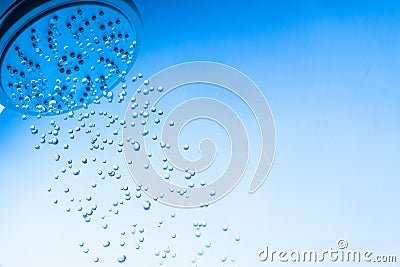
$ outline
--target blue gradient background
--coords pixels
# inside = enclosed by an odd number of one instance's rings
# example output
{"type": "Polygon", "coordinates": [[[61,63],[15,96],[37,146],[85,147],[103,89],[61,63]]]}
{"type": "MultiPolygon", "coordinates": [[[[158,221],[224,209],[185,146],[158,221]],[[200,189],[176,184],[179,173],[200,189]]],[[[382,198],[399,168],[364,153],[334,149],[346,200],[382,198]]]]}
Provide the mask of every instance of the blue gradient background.
{"type": "MultiPolygon", "coordinates": [[[[378,254],[400,256],[399,246],[400,240],[399,222],[400,152],[400,3],[395,1],[148,1],[136,1],[144,22],[144,44],[132,73],[143,72],[147,78],[166,67],[179,63],[196,60],[210,60],[230,65],[242,71],[257,83],[264,93],[274,114],[277,131],[277,154],[271,173],[259,191],[252,195],[246,194],[254,167],[253,161],[242,181],[228,197],[206,209],[194,210],[180,210],[153,203],[150,212],[144,212],[139,201],[131,207],[126,206],[123,214],[115,218],[111,225],[118,225],[130,220],[137,220],[150,229],[161,218],[167,219],[170,212],[175,211],[178,219],[164,231],[182,230],[182,241],[175,245],[176,258],[165,262],[164,266],[191,266],[191,260],[202,243],[193,236],[191,225],[195,219],[209,222],[202,238],[204,242],[209,238],[213,239],[213,247],[197,260],[199,266],[267,266],[257,260],[257,252],[267,244],[273,249],[314,249],[318,251],[336,247],[337,240],[341,238],[348,240],[350,249],[369,249],[378,254]],[[220,258],[224,255],[235,258],[235,262],[221,263],[220,258]],[[229,233],[221,234],[222,223],[229,225],[229,233]],[[235,234],[240,234],[241,242],[234,242],[235,234]]],[[[59,169],[52,160],[53,152],[44,150],[39,153],[33,148],[38,139],[29,133],[30,122],[22,121],[19,114],[6,110],[0,115],[1,160],[0,200],[0,267],[96,266],[77,244],[82,240],[98,244],[98,229],[66,214],[64,210],[54,205],[46,190],[55,171],[59,169]]],[[[149,232],[147,236],[147,248],[142,251],[130,250],[125,266],[158,266],[158,260],[153,254],[157,244],[165,242],[163,232],[149,232]]],[[[108,108],[123,115],[125,105],[114,105],[108,108]]],[[[124,182],[134,188],[134,183],[124,170],[124,182]]],[[[110,266],[119,263],[102,261],[97,266],[110,266]]],[[[231,107],[238,112],[245,111],[244,107],[235,104],[231,107]]],[[[343,263],[331,264],[325,261],[318,266],[347,265],[343,263]]],[[[256,136],[256,127],[250,123],[249,130],[256,136]]],[[[48,122],[33,120],[39,128],[48,122]]],[[[121,169],[125,169],[122,157],[117,158],[121,169]]],[[[128,96],[133,94],[134,88],[130,88],[128,96]]],[[[70,153],[82,153],[78,148],[70,153]]],[[[110,185],[110,195],[116,190],[110,185]]]]}

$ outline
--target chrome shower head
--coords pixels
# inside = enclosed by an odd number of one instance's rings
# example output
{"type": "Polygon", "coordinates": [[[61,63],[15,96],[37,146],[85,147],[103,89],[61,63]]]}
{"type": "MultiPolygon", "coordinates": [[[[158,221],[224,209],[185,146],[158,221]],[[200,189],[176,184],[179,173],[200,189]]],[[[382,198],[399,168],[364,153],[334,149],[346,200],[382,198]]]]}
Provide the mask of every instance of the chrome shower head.
{"type": "Polygon", "coordinates": [[[55,115],[77,109],[86,106],[91,103],[98,103],[102,96],[111,97],[111,91],[119,82],[124,81],[127,74],[136,59],[141,42],[141,17],[134,3],[129,0],[31,0],[19,0],[6,10],[0,19],[0,103],[6,107],[13,109],[25,114],[55,115]]]}

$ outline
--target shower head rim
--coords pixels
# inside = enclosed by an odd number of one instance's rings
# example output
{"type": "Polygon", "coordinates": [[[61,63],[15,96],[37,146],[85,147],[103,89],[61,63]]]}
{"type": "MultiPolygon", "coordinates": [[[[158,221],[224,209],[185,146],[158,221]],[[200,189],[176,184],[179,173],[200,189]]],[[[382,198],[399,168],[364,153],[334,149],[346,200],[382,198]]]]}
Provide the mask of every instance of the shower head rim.
{"type": "MultiPolygon", "coordinates": [[[[131,64],[126,71],[130,71],[136,59],[142,43],[142,19],[139,11],[134,2],[130,0],[119,0],[117,3],[112,0],[37,0],[33,1],[23,0],[18,0],[0,15],[0,68],[3,63],[3,57],[13,42],[15,33],[22,31],[35,21],[45,14],[54,10],[61,10],[66,7],[78,6],[86,4],[101,5],[116,10],[129,21],[134,30],[136,43],[135,54],[131,64]]],[[[0,84],[0,103],[7,108],[18,111],[25,114],[32,115],[42,114],[43,115],[52,115],[54,114],[40,113],[35,111],[16,108],[14,102],[4,90],[4,89],[0,84]]],[[[110,91],[120,83],[117,81],[116,83],[109,86],[110,91]]],[[[71,110],[79,109],[83,107],[79,106],[71,110]]]]}

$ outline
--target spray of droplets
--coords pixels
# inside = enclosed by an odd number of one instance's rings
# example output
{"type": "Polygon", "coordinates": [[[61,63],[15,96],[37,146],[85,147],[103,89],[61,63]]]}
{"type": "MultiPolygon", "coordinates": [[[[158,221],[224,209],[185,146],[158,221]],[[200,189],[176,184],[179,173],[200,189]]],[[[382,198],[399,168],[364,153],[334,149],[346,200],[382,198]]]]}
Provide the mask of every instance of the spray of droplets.
{"type": "MultiPolygon", "coordinates": [[[[205,220],[196,220],[191,224],[187,224],[187,230],[173,227],[178,224],[177,214],[173,212],[167,217],[159,220],[153,225],[142,225],[134,221],[130,221],[116,233],[111,230],[115,227],[109,223],[110,219],[117,217],[129,208],[134,209],[138,216],[151,212],[154,206],[158,205],[156,199],[149,199],[141,193],[147,190],[140,185],[132,186],[133,181],[129,179],[123,179],[123,169],[117,156],[122,154],[124,149],[140,150],[140,144],[130,141],[128,148],[123,145],[121,131],[129,125],[117,114],[113,114],[104,110],[86,110],[82,112],[69,111],[67,114],[48,119],[41,116],[31,117],[23,114],[22,119],[32,121],[39,119],[38,123],[41,127],[32,124],[28,130],[37,138],[37,142],[34,146],[38,152],[50,151],[55,153],[50,160],[60,169],[50,180],[51,185],[47,189],[55,206],[65,209],[66,214],[74,218],[78,218],[85,224],[90,224],[98,229],[100,236],[104,237],[101,244],[91,244],[90,240],[83,240],[79,242],[77,247],[94,263],[101,264],[105,258],[112,257],[115,263],[123,264],[129,263],[129,259],[141,254],[142,249],[152,249],[156,265],[176,266],[176,260],[182,258],[190,265],[195,266],[200,266],[203,258],[214,257],[214,263],[223,266],[238,266],[235,259],[224,254],[216,257],[212,251],[218,247],[219,239],[225,238],[233,243],[240,243],[240,236],[232,232],[226,224],[216,225],[211,225],[205,220]],[[107,191],[111,189],[106,185],[111,182],[119,187],[118,197],[113,199],[107,199],[107,191]],[[187,242],[188,238],[192,240],[191,255],[180,252],[177,248],[181,247],[183,242],[187,242]],[[157,239],[165,239],[166,243],[158,244],[157,240],[148,240],[148,233],[157,233],[157,239]],[[207,233],[207,229],[213,230],[217,229],[221,237],[212,236],[207,233]],[[117,248],[120,253],[109,255],[108,250],[117,248]],[[157,244],[146,248],[145,243],[157,244]],[[183,238],[188,232],[192,232],[191,236],[183,238]]],[[[125,102],[128,88],[127,84],[123,84],[117,100],[109,101],[113,103],[120,104],[125,102]]],[[[164,157],[161,163],[162,170],[166,171],[165,179],[168,179],[167,172],[172,173],[174,169],[164,157]]],[[[149,110],[158,116],[154,121],[157,126],[163,119],[163,111],[154,107],[149,110]]],[[[140,73],[131,79],[133,83],[144,78],[140,73]]],[[[195,173],[185,171],[185,180],[189,180],[195,173]]],[[[130,104],[146,106],[146,103],[137,103],[133,97],[130,104]]],[[[149,117],[144,112],[138,115],[145,119],[149,117]]],[[[160,146],[167,149],[168,145],[161,142],[160,146]]],[[[190,146],[186,145],[182,148],[187,151],[190,146]]],[[[172,121],[167,124],[173,128],[172,121]]],[[[152,140],[158,140],[155,135],[152,140]]],[[[145,84],[150,82],[144,79],[145,84]]]]}

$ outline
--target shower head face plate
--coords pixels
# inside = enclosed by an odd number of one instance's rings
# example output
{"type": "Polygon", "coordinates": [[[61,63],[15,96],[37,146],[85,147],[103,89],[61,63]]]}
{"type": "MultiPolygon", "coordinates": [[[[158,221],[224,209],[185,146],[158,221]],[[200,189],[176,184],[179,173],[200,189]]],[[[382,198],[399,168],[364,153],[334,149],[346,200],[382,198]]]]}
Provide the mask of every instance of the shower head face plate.
{"type": "Polygon", "coordinates": [[[128,0],[115,2],[110,0],[94,1],[42,1],[38,4],[22,1],[12,8],[1,18],[0,63],[0,102],[5,106],[26,114],[56,115],[84,107],[91,103],[98,103],[101,97],[112,98],[112,89],[119,83],[124,81],[136,58],[140,44],[141,24],[140,16],[134,4],[128,0]]]}

